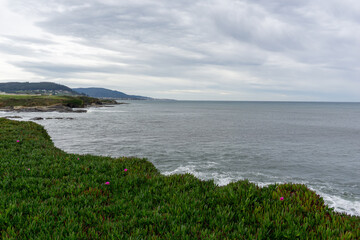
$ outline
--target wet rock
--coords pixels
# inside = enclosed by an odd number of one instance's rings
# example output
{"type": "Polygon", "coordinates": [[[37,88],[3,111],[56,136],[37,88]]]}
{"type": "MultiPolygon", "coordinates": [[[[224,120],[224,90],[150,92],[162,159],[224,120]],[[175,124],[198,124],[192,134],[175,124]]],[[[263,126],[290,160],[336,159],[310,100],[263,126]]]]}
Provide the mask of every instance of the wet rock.
{"type": "Polygon", "coordinates": [[[31,120],[44,120],[44,118],[40,117],[35,117],[33,118],[29,119],[31,120]]]}
{"type": "Polygon", "coordinates": [[[12,119],[10,118],[17,119],[22,119],[22,117],[18,116],[6,116],[3,118],[12,119]]]}
{"type": "Polygon", "coordinates": [[[73,110],[72,108],[58,104],[57,105],[47,106],[41,106],[29,107],[19,106],[11,107],[7,107],[0,109],[1,111],[12,112],[65,112],[80,113],[84,113],[88,111],[84,109],[79,109],[73,110]]]}
{"type": "Polygon", "coordinates": [[[82,109],[80,110],[74,110],[71,112],[78,113],[85,113],[88,111],[83,109],[82,109]]]}

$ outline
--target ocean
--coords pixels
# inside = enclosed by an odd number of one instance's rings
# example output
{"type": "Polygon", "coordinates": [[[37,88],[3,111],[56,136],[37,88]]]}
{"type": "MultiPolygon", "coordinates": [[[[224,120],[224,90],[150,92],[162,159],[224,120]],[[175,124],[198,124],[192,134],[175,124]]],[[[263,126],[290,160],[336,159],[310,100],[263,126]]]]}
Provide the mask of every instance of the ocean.
{"type": "Polygon", "coordinates": [[[57,147],[69,153],[88,154],[117,157],[124,156],[133,156],[146,158],[156,166],[162,174],[190,173],[203,180],[212,180],[220,186],[236,181],[246,179],[261,186],[277,183],[298,183],[305,184],[324,198],[326,204],[338,211],[360,216],[360,103],[261,102],[173,101],[127,101],[128,104],[123,104],[112,107],[89,108],[87,113],[10,113],[0,112],[0,116],[21,116],[23,121],[36,117],[51,118],[60,117],[65,119],[48,119],[35,121],[45,127],[57,147]]]}

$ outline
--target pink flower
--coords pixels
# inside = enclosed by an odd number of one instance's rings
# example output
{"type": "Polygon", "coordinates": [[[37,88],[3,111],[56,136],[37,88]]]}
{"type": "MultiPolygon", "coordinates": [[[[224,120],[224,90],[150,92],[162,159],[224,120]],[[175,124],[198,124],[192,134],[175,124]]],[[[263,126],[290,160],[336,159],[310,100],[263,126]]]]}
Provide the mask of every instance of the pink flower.
{"type": "Polygon", "coordinates": [[[79,158],[76,159],[79,160],[79,158]]]}
{"type": "Polygon", "coordinates": [[[124,169],[125,172],[129,170],[128,169],[124,169]]]}
{"type": "Polygon", "coordinates": [[[109,185],[110,183],[111,182],[106,182],[105,185],[109,185]]]}
{"type": "Polygon", "coordinates": [[[17,143],[21,142],[19,141],[21,140],[16,140],[17,143]]]}
{"type": "Polygon", "coordinates": [[[29,171],[30,169],[31,168],[26,169],[29,171]]]}
{"type": "Polygon", "coordinates": [[[280,197],[280,201],[283,201],[284,199],[284,197],[280,197]]]}

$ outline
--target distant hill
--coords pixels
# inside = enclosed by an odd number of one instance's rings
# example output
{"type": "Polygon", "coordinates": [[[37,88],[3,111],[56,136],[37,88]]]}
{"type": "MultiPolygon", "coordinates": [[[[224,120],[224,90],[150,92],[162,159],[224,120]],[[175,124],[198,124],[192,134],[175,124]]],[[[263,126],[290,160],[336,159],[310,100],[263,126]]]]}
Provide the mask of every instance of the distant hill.
{"type": "Polygon", "coordinates": [[[66,86],[50,82],[40,82],[36,83],[24,82],[10,82],[6,83],[0,83],[0,92],[10,93],[25,94],[36,94],[57,95],[79,95],[78,93],[74,91],[70,88],[66,86]]]}
{"type": "Polygon", "coordinates": [[[85,94],[91,97],[100,98],[108,98],[121,99],[126,100],[124,99],[135,100],[149,100],[152,98],[142,96],[128,95],[122,92],[117,91],[103,88],[73,88],[72,90],[82,94],[85,94]]]}
{"type": "Polygon", "coordinates": [[[54,83],[50,82],[40,82],[36,83],[24,82],[9,82],[7,83],[0,83],[0,92],[18,94],[32,94],[55,95],[71,95],[69,96],[78,95],[86,95],[90,97],[99,98],[127,99],[132,100],[148,100],[152,98],[142,96],[128,95],[122,92],[117,91],[103,88],[76,88],[72,89],[64,85],[54,83]]]}

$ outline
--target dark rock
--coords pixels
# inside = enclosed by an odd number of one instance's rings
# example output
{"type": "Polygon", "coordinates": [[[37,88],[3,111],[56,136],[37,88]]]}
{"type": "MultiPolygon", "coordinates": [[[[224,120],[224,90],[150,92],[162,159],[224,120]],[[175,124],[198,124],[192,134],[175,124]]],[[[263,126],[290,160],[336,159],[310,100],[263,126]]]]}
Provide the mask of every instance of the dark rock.
{"type": "Polygon", "coordinates": [[[80,109],[82,110],[74,110],[71,112],[78,113],[85,113],[88,111],[84,109],[80,109]]]}
{"type": "Polygon", "coordinates": [[[44,120],[44,118],[40,117],[35,117],[33,118],[29,119],[31,120],[44,120]]]}
{"type": "Polygon", "coordinates": [[[64,112],[83,113],[88,111],[84,109],[73,110],[72,108],[65,106],[58,104],[60,105],[44,106],[27,107],[21,106],[11,107],[7,107],[0,109],[1,111],[5,111],[10,112],[10,111],[21,112],[64,112]]]}
{"type": "Polygon", "coordinates": [[[15,109],[11,106],[8,106],[0,108],[0,111],[9,112],[13,111],[15,109]]]}
{"type": "Polygon", "coordinates": [[[5,116],[4,118],[10,119],[11,118],[22,119],[22,117],[18,116],[5,116]]]}

